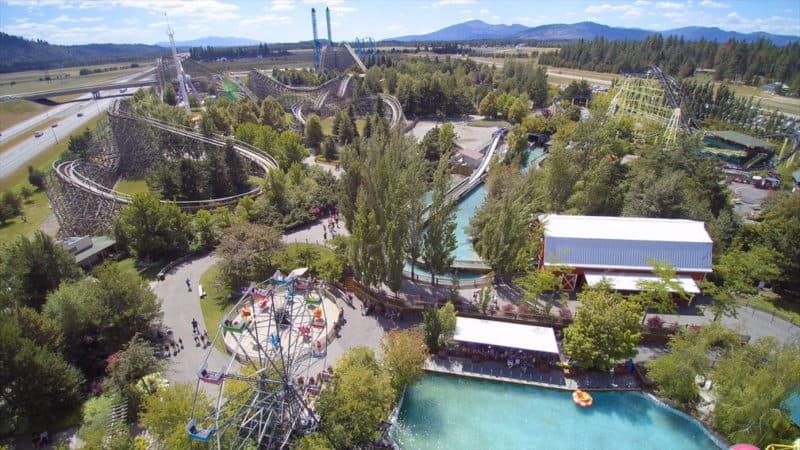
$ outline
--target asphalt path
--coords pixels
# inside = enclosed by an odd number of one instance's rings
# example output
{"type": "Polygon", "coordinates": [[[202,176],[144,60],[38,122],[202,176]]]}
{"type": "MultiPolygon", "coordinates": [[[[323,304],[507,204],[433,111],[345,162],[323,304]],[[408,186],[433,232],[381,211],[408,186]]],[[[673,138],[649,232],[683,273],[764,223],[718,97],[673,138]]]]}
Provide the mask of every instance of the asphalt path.
{"type": "MultiPolygon", "coordinates": [[[[22,133],[31,133],[27,138],[0,154],[0,179],[9,175],[50,146],[60,141],[98,115],[107,110],[114,100],[120,97],[120,92],[116,90],[100,91],[101,98],[97,100],[73,101],[50,108],[43,113],[1,131],[0,144],[22,133]],[[57,120],[58,126],[53,128],[45,125],[53,119],[57,120]],[[44,134],[39,137],[34,136],[36,131],[40,131],[44,134]],[[35,128],[40,125],[45,128],[35,128]]],[[[115,83],[125,82],[142,76],[151,71],[147,70],[114,80],[115,83]]],[[[79,99],[91,99],[93,94],[86,94],[79,99]]],[[[129,89],[125,95],[131,95],[137,89],[129,89]]]]}

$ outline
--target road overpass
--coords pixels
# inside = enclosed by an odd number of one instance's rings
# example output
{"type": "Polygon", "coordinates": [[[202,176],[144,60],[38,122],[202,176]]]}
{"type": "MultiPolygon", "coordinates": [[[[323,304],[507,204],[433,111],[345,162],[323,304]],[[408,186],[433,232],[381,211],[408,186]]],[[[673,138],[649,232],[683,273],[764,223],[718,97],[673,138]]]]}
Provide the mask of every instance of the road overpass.
{"type": "Polygon", "coordinates": [[[159,85],[158,81],[154,79],[143,79],[145,80],[129,81],[118,83],[111,83],[69,88],[51,90],[28,93],[0,96],[0,102],[16,100],[25,100],[49,103],[56,103],[48,98],[67,95],[89,93],[93,93],[96,98],[100,91],[115,90],[159,85]]]}

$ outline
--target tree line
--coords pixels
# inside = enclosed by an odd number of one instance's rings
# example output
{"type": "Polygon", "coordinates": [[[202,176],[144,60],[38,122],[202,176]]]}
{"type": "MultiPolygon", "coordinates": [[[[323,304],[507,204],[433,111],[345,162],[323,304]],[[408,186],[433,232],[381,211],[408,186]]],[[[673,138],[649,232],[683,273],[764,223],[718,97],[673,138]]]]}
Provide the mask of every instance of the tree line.
{"type": "Polygon", "coordinates": [[[191,59],[202,61],[216,60],[223,57],[232,59],[241,58],[269,57],[284,56],[291,54],[284,49],[277,50],[273,49],[266,43],[261,43],[257,45],[243,46],[220,47],[210,46],[201,47],[203,46],[190,47],[189,51],[191,59]]]}
{"type": "Polygon", "coordinates": [[[51,70],[57,68],[151,59],[168,56],[170,50],[155,46],[139,44],[95,44],[66,46],[62,45],[52,45],[43,40],[30,40],[0,32],[0,73],[4,73],[28,70],[51,70]]]}
{"type": "Polygon", "coordinates": [[[722,43],[701,39],[697,41],[688,41],[680,37],[670,36],[665,39],[660,35],[652,35],[641,41],[625,41],[609,40],[602,37],[565,44],[556,52],[542,54],[539,58],[539,64],[615,73],[644,72],[650,65],[658,65],[668,74],[682,78],[693,75],[696,69],[714,69],[714,80],[733,80],[756,86],[772,80],[780,81],[790,86],[790,91],[797,93],[800,88],[800,43],[796,42],[777,47],[764,37],[750,43],[732,38],[722,43]]]}

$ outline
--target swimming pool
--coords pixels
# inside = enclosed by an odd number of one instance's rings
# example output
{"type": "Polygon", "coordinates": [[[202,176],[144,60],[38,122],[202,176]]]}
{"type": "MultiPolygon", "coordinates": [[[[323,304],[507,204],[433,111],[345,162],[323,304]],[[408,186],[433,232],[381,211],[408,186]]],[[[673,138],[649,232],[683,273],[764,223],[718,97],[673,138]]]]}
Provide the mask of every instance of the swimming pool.
{"type": "Polygon", "coordinates": [[[590,408],[580,408],[572,402],[571,392],[439,374],[427,374],[424,378],[407,389],[397,420],[391,432],[392,437],[401,449],[583,449],[716,450],[720,449],[697,422],[637,392],[591,392],[595,402],[590,408]]]}

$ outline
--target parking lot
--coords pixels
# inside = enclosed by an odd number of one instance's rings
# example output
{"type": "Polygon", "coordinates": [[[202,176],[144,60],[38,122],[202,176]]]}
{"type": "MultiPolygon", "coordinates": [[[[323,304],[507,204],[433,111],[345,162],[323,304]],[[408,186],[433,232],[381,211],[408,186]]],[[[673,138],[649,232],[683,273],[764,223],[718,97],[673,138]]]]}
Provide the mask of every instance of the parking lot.
{"type": "Polygon", "coordinates": [[[759,189],[749,184],[732,182],[727,186],[734,192],[734,209],[742,218],[751,219],[761,210],[761,204],[770,191],[765,189],[759,189]]]}

